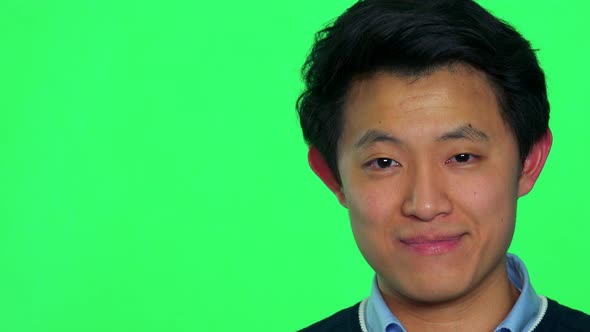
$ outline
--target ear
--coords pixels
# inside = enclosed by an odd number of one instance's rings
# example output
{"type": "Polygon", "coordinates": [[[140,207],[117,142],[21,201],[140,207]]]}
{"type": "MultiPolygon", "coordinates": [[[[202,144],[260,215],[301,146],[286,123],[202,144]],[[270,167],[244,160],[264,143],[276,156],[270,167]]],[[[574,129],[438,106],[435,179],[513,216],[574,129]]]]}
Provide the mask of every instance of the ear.
{"type": "Polygon", "coordinates": [[[310,166],[313,171],[324,183],[336,196],[341,205],[346,206],[346,202],[345,197],[340,184],[323,157],[319,151],[312,145],[311,145],[308,152],[308,161],[310,166]]]}
{"type": "Polygon", "coordinates": [[[553,138],[550,129],[548,129],[544,136],[533,146],[525,161],[520,175],[519,184],[519,191],[518,193],[519,197],[526,195],[532,189],[540,174],[546,161],[552,145],[553,138]]]}

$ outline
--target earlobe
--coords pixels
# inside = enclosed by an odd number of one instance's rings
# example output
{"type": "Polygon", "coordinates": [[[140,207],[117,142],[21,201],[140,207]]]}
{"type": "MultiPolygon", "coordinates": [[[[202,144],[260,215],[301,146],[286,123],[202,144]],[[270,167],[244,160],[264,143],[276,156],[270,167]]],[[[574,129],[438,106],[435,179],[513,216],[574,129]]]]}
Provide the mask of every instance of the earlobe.
{"type": "Polygon", "coordinates": [[[309,149],[308,154],[308,161],[310,166],[313,171],[324,183],[336,196],[340,204],[346,207],[346,202],[345,197],[340,184],[323,157],[319,151],[312,145],[309,149]]]}
{"type": "Polygon", "coordinates": [[[546,161],[552,145],[553,136],[549,128],[544,136],[533,146],[526,159],[524,162],[519,181],[519,191],[518,193],[519,197],[527,194],[533,187],[537,180],[546,161]]]}

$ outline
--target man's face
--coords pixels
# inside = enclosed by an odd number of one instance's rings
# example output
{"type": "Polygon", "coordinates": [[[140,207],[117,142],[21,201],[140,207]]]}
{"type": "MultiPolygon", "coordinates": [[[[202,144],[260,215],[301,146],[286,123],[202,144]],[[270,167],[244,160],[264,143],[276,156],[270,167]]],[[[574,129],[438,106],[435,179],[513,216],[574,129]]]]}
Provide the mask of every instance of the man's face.
{"type": "Polygon", "coordinates": [[[381,73],[355,83],[345,110],[345,123],[338,149],[338,163],[342,184],[342,203],[348,208],[354,235],[361,252],[376,272],[380,288],[388,297],[430,303],[457,299],[490,285],[501,278],[505,278],[505,255],[513,236],[517,197],[525,191],[519,181],[520,163],[517,143],[511,130],[502,119],[495,94],[484,74],[469,67],[458,65],[451,68],[444,68],[420,78],[381,73]]]}

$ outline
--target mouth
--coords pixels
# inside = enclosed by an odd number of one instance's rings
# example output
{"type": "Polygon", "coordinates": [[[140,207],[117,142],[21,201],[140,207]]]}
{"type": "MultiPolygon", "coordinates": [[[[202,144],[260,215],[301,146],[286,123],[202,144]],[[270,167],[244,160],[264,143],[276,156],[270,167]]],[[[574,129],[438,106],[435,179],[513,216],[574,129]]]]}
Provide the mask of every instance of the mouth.
{"type": "Polygon", "coordinates": [[[418,236],[401,239],[400,242],[409,249],[421,255],[430,256],[447,254],[457,248],[461,242],[465,233],[461,234],[449,235],[418,236]]]}

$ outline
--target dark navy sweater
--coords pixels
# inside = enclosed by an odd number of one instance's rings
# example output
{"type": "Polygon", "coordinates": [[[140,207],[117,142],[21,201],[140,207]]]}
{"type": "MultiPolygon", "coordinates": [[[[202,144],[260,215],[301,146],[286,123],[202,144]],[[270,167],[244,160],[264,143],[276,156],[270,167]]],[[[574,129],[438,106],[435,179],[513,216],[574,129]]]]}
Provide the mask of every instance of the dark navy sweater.
{"type": "MultiPolygon", "coordinates": [[[[534,330],[534,332],[590,332],[590,316],[580,311],[575,310],[562,305],[548,298],[548,305],[546,313],[538,326],[534,330]]],[[[362,332],[360,325],[358,313],[360,302],[350,307],[340,311],[331,316],[299,331],[303,332],[362,332]]]]}

